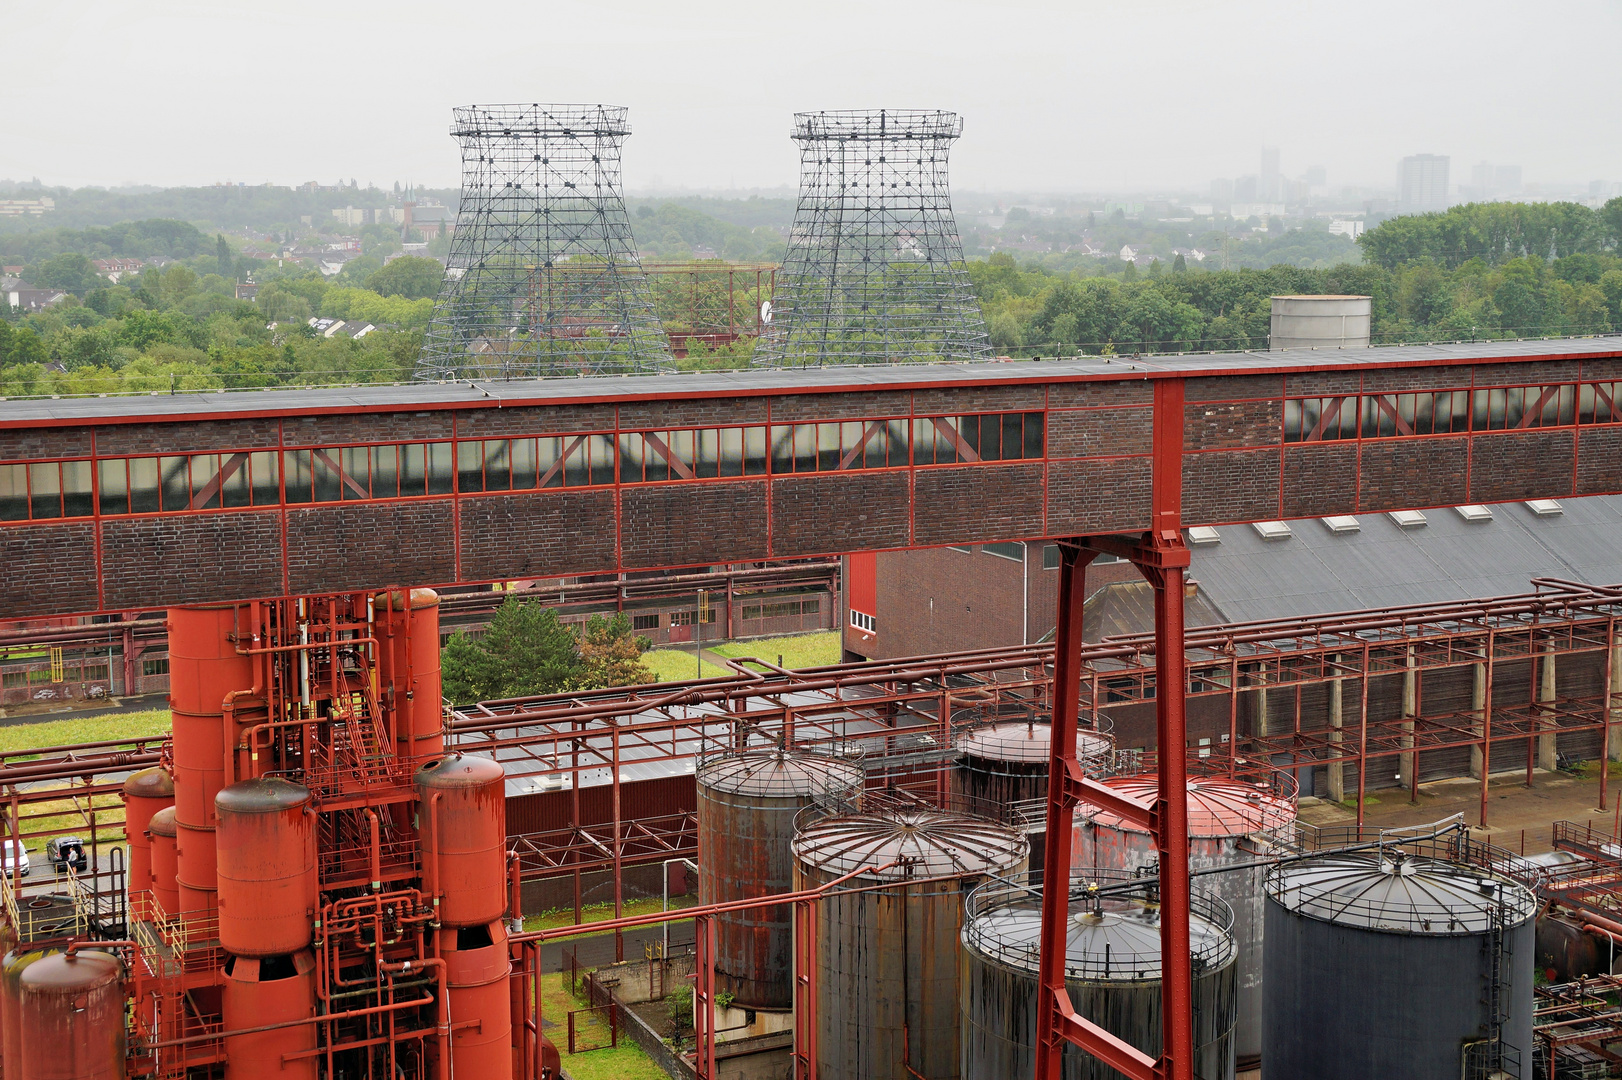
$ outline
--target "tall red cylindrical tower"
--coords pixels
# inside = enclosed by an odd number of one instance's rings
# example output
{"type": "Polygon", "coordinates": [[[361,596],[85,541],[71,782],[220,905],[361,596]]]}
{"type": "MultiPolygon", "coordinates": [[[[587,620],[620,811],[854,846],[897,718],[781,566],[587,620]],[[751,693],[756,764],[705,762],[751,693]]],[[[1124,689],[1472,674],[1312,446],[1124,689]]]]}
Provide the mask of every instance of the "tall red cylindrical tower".
{"type": "Polygon", "coordinates": [[[506,933],[499,918],[485,925],[441,929],[438,934],[439,951],[446,964],[449,1016],[453,1028],[451,1054],[453,1075],[491,1080],[510,1080],[513,1068],[509,986],[510,966],[506,933]],[[478,1017],[479,1025],[460,1027],[458,1022],[478,1017]]]}
{"type": "Polygon", "coordinates": [[[180,910],[176,877],[177,865],[175,808],[171,806],[156,812],[148,822],[148,834],[150,841],[150,864],[151,890],[154,901],[164,914],[172,916],[180,910]]]}
{"type": "Polygon", "coordinates": [[[273,1030],[225,1036],[226,1080],[316,1080],[318,1065],[316,1056],[283,1057],[317,1048],[317,1025],[291,1023],[311,1016],[315,1011],[316,991],[315,959],[307,949],[288,956],[259,958],[231,957],[224,968],[221,1007],[225,1032],[269,1027],[273,1030]]]}
{"type": "Polygon", "coordinates": [[[162,768],[150,768],[131,774],[125,781],[122,792],[125,809],[125,831],[129,850],[127,889],[130,894],[151,889],[151,841],[146,832],[154,814],[174,805],[174,785],[172,777],[162,768]]]}
{"type": "Polygon", "coordinates": [[[427,889],[438,894],[440,924],[451,927],[478,926],[500,919],[507,906],[505,862],[506,831],[504,769],[491,758],[454,754],[424,764],[415,774],[418,799],[418,826],[422,840],[427,889]]]}
{"type": "Polygon", "coordinates": [[[393,691],[397,725],[397,751],[402,757],[425,758],[439,757],[443,752],[438,593],[429,588],[380,592],[373,597],[380,651],[378,666],[380,687],[393,691]]]}
{"type": "Polygon", "coordinates": [[[264,957],[290,954],[309,946],[318,898],[316,820],[308,788],[279,778],[267,777],[241,781],[223,789],[215,797],[217,821],[219,940],[222,948],[238,957],[264,957]]]}

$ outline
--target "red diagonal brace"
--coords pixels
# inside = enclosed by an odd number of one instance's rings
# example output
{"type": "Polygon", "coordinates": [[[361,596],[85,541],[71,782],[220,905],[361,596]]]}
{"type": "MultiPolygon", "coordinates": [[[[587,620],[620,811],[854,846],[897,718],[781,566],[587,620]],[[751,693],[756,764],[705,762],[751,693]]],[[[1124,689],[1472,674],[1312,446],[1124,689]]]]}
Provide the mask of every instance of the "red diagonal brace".
{"type": "Polygon", "coordinates": [[[1073,1043],[1095,1058],[1133,1080],[1159,1080],[1158,1061],[1077,1014],[1065,994],[1058,1004],[1060,1016],[1059,1032],[1065,1040],[1073,1043]]]}

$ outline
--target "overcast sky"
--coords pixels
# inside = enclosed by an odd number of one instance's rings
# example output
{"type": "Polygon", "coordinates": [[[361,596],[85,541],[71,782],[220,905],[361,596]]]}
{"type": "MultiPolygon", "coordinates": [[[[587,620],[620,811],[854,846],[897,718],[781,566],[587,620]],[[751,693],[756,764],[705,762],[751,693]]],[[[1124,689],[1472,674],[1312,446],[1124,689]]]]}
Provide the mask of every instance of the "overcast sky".
{"type": "Polygon", "coordinates": [[[1367,0],[1359,3],[964,0],[684,0],[463,0],[453,3],[287,0],[78,0],[29,6],[6,20],[7,116],[0,130],[0,176],[65,184],[376,181],[454,186],[459,164],[448,130],[451,106],[479,102],[603,102],[630,106],[626,188],[793,186],[798,162],[787,134],[794,110],[877,107],[954,109],[966,118],[952,171],[960,189],[1087,191],[1199,187],[1214,177],[1256,173],[1262,144],[1279,145],[1286,176],[1322,163],[1332,184],[1392,184],[1398,157],[1422,151],[1452,155],[1455,184],[1481,159],[1522,165],[1527,183],[1622,178],[1622,102],[1614,52],[1622,30],[1618,0],[1563,0],[1555,5],[1491,0],[1367,0]]]}

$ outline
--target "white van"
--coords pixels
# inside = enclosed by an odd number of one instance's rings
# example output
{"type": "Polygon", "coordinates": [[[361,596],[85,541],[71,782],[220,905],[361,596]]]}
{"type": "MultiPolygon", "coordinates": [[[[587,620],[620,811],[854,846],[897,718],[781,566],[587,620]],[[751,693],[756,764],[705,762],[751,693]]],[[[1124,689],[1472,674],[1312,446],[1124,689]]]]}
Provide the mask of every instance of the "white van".
{"type": "Polygon", "coordinates": [[[0,871],[6,876],[11,876],[15,870],[25,877],[30,871],[28,852],[22,842],[14,840],[0,840],[0,871]]]}

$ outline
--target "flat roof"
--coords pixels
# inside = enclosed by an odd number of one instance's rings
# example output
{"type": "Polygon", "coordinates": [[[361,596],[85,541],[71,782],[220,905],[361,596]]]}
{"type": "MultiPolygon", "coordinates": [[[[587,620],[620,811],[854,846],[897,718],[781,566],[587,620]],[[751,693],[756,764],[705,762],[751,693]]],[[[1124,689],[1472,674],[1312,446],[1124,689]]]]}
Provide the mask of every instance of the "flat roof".
{"type": "Polygon", "coordinates": [[[351,386],[312,389],[228,390],[192,393],[0,400],[0,428],[234,418],[275,413],[303,415],[683,399],[1086,381],[1122,381],[1171,377],[1278,374],[1355,369],[1526,362],[1622,356],[1622,334],[1580,338],[1377,346],[1350,349],[1306,348],[1275,351],[1092,356],[1054,360],[1000,360],[955,364],[844,365],[821,367],[689,372],[351,386]]]}

